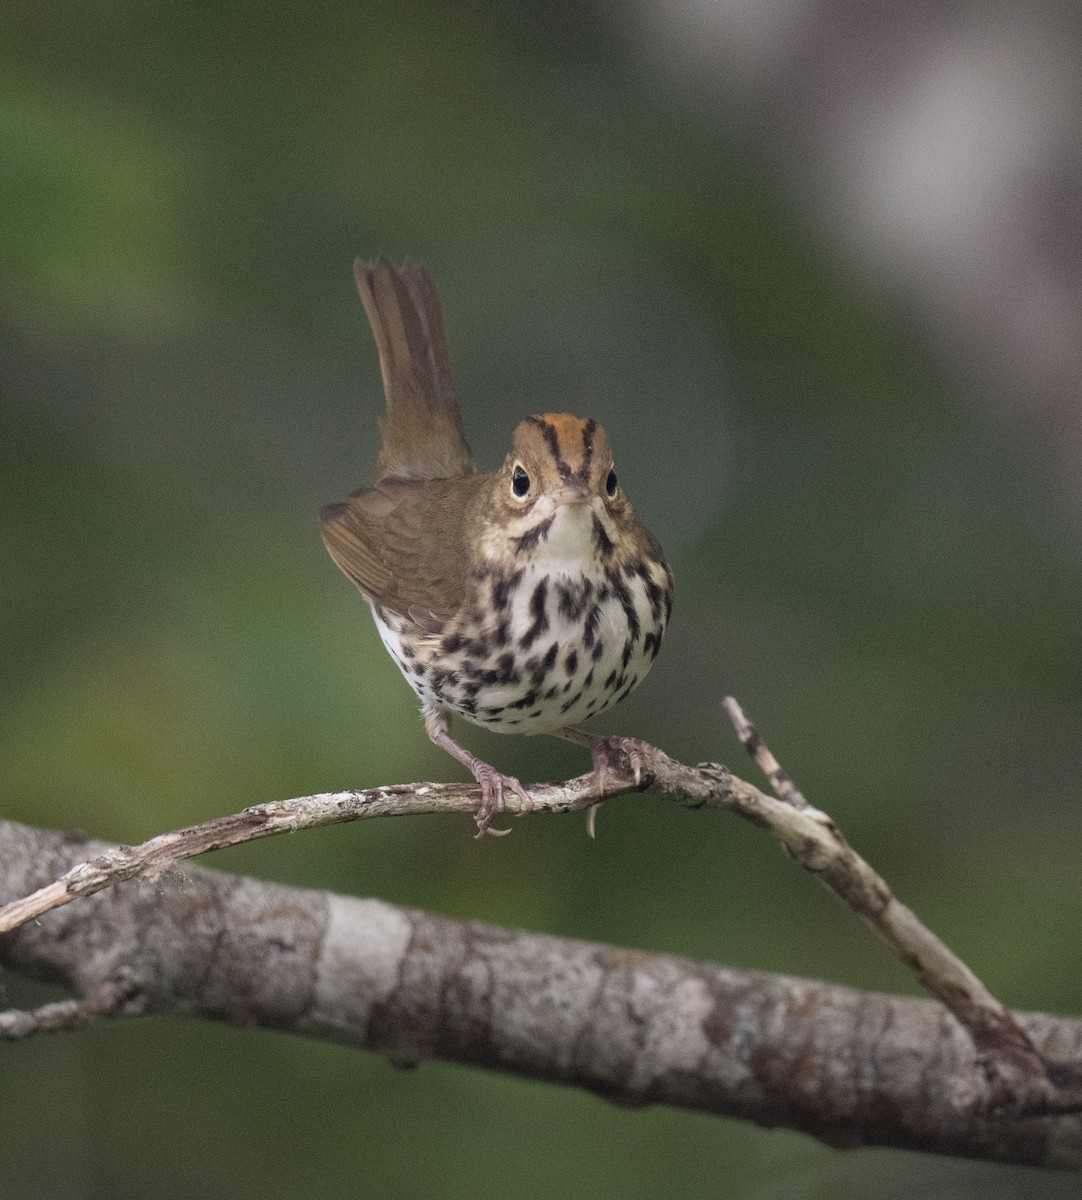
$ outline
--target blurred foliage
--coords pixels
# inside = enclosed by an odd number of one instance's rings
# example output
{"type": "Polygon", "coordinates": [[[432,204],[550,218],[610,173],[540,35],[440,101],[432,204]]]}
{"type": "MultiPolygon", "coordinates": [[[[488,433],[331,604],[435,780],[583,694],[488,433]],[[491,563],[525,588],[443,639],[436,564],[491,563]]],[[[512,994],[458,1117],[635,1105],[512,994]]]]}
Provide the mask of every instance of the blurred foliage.
{"type": "MultiPolygon", "coordinates": [[[[410,694],[379,644],[364,606],[323,555],[314,510],[361,483],[375,454],[379,373],[349,272],[353,255],[383,251],[425,259],[442,287],[468,425],[481,460],[495,462],[524,412],[569,407],[605,421],[637,508],[665,540],[678,580],[675,626],[649,683],[603,726],[642,734],[687,759],[724,758],[752,777],[719,714],[720,694],[736,693],[802,787],[1011,1006],[1078,1011],[1072,945],[1082,888],[1074,796],[1082,762],[1078,547],[1039,470],[926,362],[902,320],[852,291],[757,166],[756,152],[673,100],[595,9],[546,3],[246,5],[9,2],[0,49],[0,613],[6,666],[0,704],[3,816],[130,841],[254,802],[338,787],[451,776],[458,769],[426,743],[410,694]]],[[[871,1151],[843,1159],[805,1138],[672,1111],[622,1112],[592,1098],[434,1064],[405,1074],[370,1056],[289,1038],[164,1019],[7,1047],[0,1093],[7,1116],[1,1166],[7,1197],[384,1195],[803,1196],[1011,1190],[1018,1175],[871,1151]]],[[[475,844],[467,820],[388,821],[281,839],[220,855],[209,865],[538,929],[905,992],[914,985],[852,918],[750,827],[634,799],[606,806],[593,844],[576,818],[523,821],[509,840],[475,844]]],[[[470,744],[522,778],[563,776],[584,766],[567,745],[469,732],[470,744]]],[[[1026,1194],[1067,1195],[1060,1180],[1026,1174],[1026,1194]]]]}

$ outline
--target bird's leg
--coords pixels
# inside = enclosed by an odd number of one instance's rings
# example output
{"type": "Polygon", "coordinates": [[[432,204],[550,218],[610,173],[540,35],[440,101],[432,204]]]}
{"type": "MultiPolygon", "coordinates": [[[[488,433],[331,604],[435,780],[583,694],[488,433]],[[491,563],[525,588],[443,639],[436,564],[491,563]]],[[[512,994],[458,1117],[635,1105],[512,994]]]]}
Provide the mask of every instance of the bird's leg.
{"type": "Polygon", "coordinates": [[[447,717],[439,708],[427,708],[423,709],[426,732],[432,743],[445,751],[469,769],[481,789],[482,798],[476,814],[478,837],[488,834],[501,837],[511,831],[492,829],[491,824],[497,815],[505,811],[504,790],[509,789],[517,794],[521,801],[523,813],[533,810],[532,800],[517,778],[504,775],[468,750],[450,735],[447,717]]]}

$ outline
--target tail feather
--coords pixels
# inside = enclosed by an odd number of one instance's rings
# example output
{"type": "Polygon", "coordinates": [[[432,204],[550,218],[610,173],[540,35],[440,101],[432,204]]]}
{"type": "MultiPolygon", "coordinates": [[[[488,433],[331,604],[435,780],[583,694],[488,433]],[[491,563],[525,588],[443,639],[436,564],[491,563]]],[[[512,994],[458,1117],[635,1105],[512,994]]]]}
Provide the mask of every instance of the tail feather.
{"type": "Polygon", "coordinates": [[[387,403],[387,417],[381,421],[383,444],[376,468],[376,481],[392,477],[408,479],[454,478],[474,472],[475,468],[457,404],[439,294],[422,265],[408,262],[398,267],[382,255],[368,263],[359,259],[354,264],[355,281],[376,341],[387,403]]]}

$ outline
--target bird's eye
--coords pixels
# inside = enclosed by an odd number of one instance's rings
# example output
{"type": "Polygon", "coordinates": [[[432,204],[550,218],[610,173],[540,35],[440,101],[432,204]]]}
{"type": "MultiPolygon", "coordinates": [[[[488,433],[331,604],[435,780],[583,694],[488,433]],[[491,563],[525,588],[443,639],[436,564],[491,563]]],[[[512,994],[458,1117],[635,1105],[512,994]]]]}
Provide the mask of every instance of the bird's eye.
{"type": "Polygon", "coordinates": [[[607,495],[611,498],[616,495],[618,480],[614,469],[610,469],[606,481],[606,489],[607,495]]]}
{"type": "Polygon", "coordinates": [[[530,487],[530,479],[528,475],[521,465],[516,465],[513,470],[511,484],[512,491],[515,496],[519,498],[525,497],[530,487]]]}

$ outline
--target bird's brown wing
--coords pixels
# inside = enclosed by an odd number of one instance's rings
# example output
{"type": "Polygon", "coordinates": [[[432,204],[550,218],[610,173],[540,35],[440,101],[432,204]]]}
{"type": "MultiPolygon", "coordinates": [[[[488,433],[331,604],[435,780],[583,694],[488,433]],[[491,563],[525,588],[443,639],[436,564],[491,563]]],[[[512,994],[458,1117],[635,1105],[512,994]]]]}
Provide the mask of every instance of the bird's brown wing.
{"type": "Polygon", "coordinates": [[[460,480],[433,480],[422,482],[392,481],[355,493],[346,503],[327,505],[321,512],[322,535],[330,556],[343,573],[372,601],[414,621],[421,628],[433,633],[461,607],[466,589],[468,556],[465,535],[465,515],[474,486],[486,477],[475,475],[460,480]]]}

